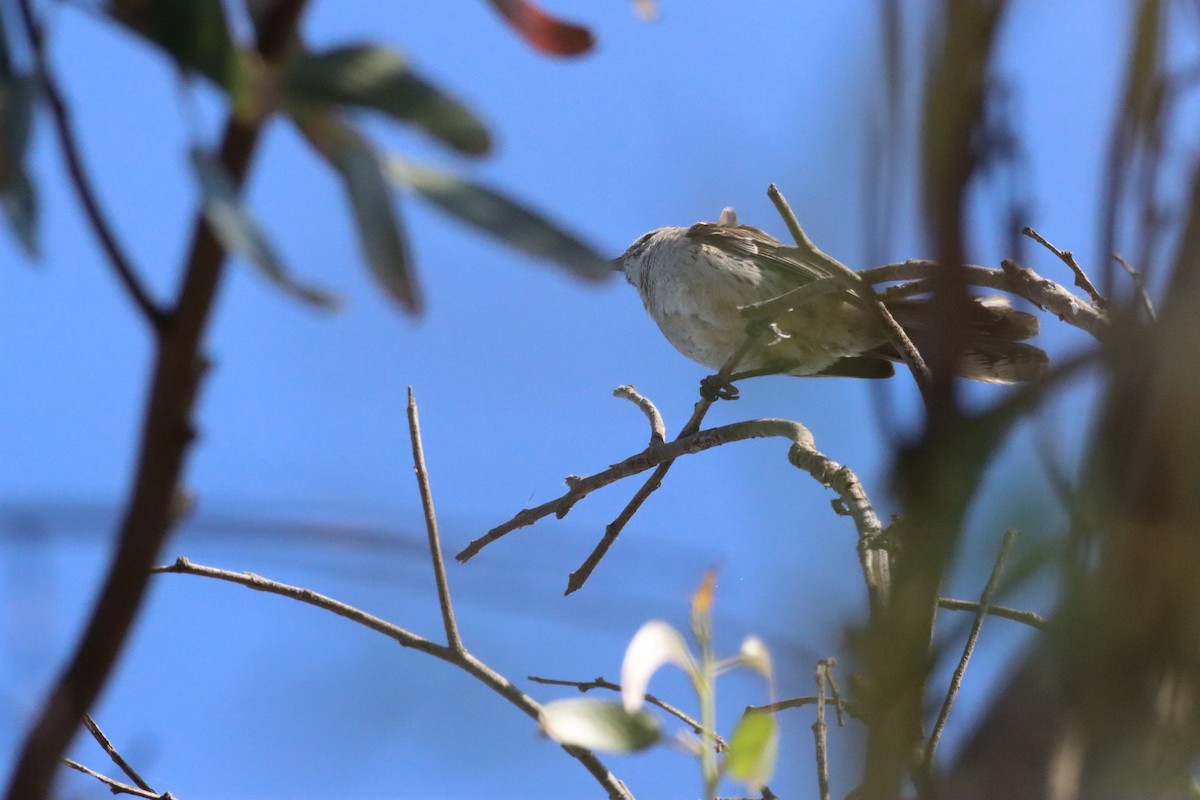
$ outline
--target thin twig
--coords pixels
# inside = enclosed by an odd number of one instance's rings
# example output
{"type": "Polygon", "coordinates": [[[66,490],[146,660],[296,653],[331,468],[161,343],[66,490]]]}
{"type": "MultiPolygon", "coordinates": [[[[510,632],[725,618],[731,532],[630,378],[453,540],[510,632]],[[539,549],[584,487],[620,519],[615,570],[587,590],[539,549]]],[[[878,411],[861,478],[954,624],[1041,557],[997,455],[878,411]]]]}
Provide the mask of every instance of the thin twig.
{"type": "Polygon", "coordinates": [[[650,424],[651,430],[649,446],[665,443],[666,435],[665,423],[661,414],[653,402],[638,392],[633,385],[623,385],[612,391],[615,397],[630,400],[645,414],[650,424]]]}
{"type": "MultiPolygon", "coordinates": [[[[876,554],[882,526],[859,480],[852,470],[830,459],[815,448],[811,433],[799,423],[789,420],[768,418],[740,422],[704,430],[668,443],[646,449],[598,473],[587,477],[571,476],[568,480],[569,490],[561,496],[534,508],[524,509],[511,519],[468,544],[456,557],[460,561],[468,560],[489,544],[512,532],[553,514],[562,519],[577,502],[591,493],[621,479],[673,461],[681,456],[696,453],[733,442],[752,438],[783,437],[793,442],[787,458],[793,465],[807,472],[822,484],[836,491],[859,533],[861,550],[876,554]]],[[[879,589],[881,564],[864,565],[872,586],[879,589]]]]}
{"type": "Polygon", "coordinates": [[[1129,276],[1133,282],[1140,301],[1146,313],[1149,320],[1153,322],[1157,319],[1157,314],[1152,300],[1146,288],[1143,272],[1135,268],[1120,254],[1114,253],[1113,257],[1129,276]]]}
{"type": "Polygon", "coordinates": [[[120,754],[90,715],[85,714],[83,718],[84,724],[93,737],[114,763],[133,783],[142,789],[154,793],[153,789],[120,754]]]}
{"type": "Polygon", "coordinates": [[[70,122],[70,113],[65,100],[50,68],[46,54],[44,33],[33,12],[31,0],[20,0],[19,7],[24,29],[30,44],[36,68],[51,114],[73,189],[78,197],[89,223],[120,283],[131,300],[154,331],[162,333],[165,317],[164,312],[149,295],[128,255],[121,246],[84,169],[81,152],[70,122]]]}
{"type": "Polygon", "coordinates": [[[815,681],[817,689],[816,702],[816,718],[812,726],[820,800],[829,800],[829,785],[827,743],[827,726],[825,722],[825,698],[827,665],[825,661],[819,661],[815,671],[815,681]]]}
{"type": "MultiPolygon", "coordinates": [[[[817,696],[798,696],[757,706],[751,705],[745,708],[744,713],[758,712],[775,713],[794,708],[800,708],[817,703],[817,696]]],[[[851,701],[843,701],[842,706],[844,711],[854,718],[859,718],[859,708],[851,701]]]]}
{"type": "Polygon", "coordinates": [[[92,777],[108,786],[113,794],[127,794],[152,800],[168,800],[171,794],[167,793],[160,795],[152,791],[118,781],[93,770],[69,758],[64,757],[60,760],[62,764],[92,777]]]}
{"type": "MultiPolygon", "coordinates": [[[[464,648],[456,649],[448,645],[440,645],[366,612],[311,590],[280,583],[249,572],[239,573],[193,563],[181,556],[172,565],[155,567],[152,572],[195,575],[234,583],[253,590],[286,597],[330,612],[389,637],[404,647],[414,649],[463,669],[533,719],[540,719],[542,708],[539,703],[516,687],[513,683],[481,661],[464,648]]],[[[591,751],[584,748],[562,745],[564,749],[590,772],[613,800],[632,800],[632,796],[621,781],[615,777],[591,751]]]]}
{"type": "MultiPolygon", "coordinates": [[[[614,520],[606,526],[604,535],[581,565],[569,575],[567,588],[565,594],[569,595],[582,587],[637,511],[649,496],[661,486],[663,479],[673,464],[672,459],[659,465],[654,472],[643,484],[614,520]]],[[[760,327],[751,326],[741,346],[729,356],[713,379],[718,384],[727,383],[741,361],[754,345],[760,333],[760,327]]],[[[676,441],[697,432],[705,416],[715,400],[702,391],[701,398],[696,404],[691,417],[678,434],[676,441]]]]}
{"type": "Polygon", "coordinates": [[[423,507],[431,559],[434,571],[439,603],[448,645],[456,651],[464,650],[455,618],[444,563],[434,506],[422,444],[417,404],[411,387],[409,386],[407,412],[415,472],[423,507]]]}
{"type": "Polygon", "coordinates": [[[927,395],[931,378],[929,370],[923,358],[906,333],[883,303],[877,298],[870,282],[863,280],[859,274],[822,251],[807,236],[787,201],[775,185],[771,183],[767,192],[804,256],[830,272],[855,294],[867,309],[876,315],[890,342],[909,367],[923,396],[927,395]]]}
{"type": "Polygon", "coordinates": [[[845,722],[844,719],[845,703],[835,676],[835,672],[833,668],[837,665],[837,660],[833,658],[829,658],[824,660],[827,666],[825,675],[829,691],[835,705],[835,710],[839,727],[844,727],[845,722]]]}
{"type": "Polygon", "coordinates": [[[964,675],[974,651],[981,629],[999,585],[1000,578],[1007,556],[1015,542],[1018,532],[1014,529],[1009,529],[1005,533],[986,585],[981,593],[977,611],[965,643],[963,653],[951,679],[947,692],[925,749],[924,758],[924,771],[927,776],[931,773],[936,752],[940,739],[962,683],[964,675]]]}
{"type": "MultiPolygon", "coordinates": [[[[1034,612],[1026,611],[1000,606],[989,605],[986,609],[986,615],[1010,620],[1021,623],[1040,630],[1046,629],[1049,625],[1049,620],[1043,616],[1034,612]]],[[[942,609],[973,612],[977,613],[981,607],[979,602],[942,597],[938,601],[938,606],[942,609]]]]}
{"type": "Polygon", "coordinates": [[[1058,248],[1051,243],[1031,227],[1027,226],[1022,229],[1022,234],[1032,239],[1042,245],[1065,263],[1074,275],[1076,286],[1083,290],[1094,303],[1102,309],[1107,308],[1109,302],[1097,289],[1077,261],[1071,251],[1058,248]]]}
{"type": "MultiPolygon", "coordinates": [[[[695,734],[711,738],[715,743],[717,752],[721,752],[727,749],[727,743],[718,733],[706,731],[700,723],[685,712],[649,693],[645,693],[645,700],[686,724],[695,734]]],[[[570,687],[578,689],[582,694],[594,689],[601,689],[620,693],[621,685],[599,677],[591,681],[576,681],[546,678],[530,675],[527,679],[538,684],[570,687]]]]}

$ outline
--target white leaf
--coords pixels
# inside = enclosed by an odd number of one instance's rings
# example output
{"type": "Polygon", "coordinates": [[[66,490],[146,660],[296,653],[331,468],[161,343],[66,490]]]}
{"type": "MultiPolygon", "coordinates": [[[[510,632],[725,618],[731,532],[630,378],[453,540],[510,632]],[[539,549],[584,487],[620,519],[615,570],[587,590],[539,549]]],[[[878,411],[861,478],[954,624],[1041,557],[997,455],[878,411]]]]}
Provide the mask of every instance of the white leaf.
{"type": "Polygon", "coordinates": [[[651,676],[665,663],[673,663],[688,671],[692,671],[693,659],[681,634],[669,624],[660,620],[653,620],[643,625],[636,633],[626,651],[621,668],[622,699],[625,709],[632,712],[641,707],[651,676]]]}
{"type": "Polygon", "coordinates": [[[657,718],[644,711],[629,712],[617,702],[580,698],[555,701],[544,705],[539,722],[542,733],[561,743],[605,752],[624,753],[644,749],[657,741],[661,735],[657,718]]]}

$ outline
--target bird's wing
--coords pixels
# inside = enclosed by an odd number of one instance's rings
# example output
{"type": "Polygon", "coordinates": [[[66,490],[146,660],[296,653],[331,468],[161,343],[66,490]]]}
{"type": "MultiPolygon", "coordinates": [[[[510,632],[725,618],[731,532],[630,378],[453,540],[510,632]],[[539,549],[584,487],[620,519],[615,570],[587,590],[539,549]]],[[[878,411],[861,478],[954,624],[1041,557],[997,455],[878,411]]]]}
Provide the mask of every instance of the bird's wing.
{"type": "Polygon", "coordinates": [[[831,273],[820,265],[797,259],[795,248],[788,248],[776,239],[760,229],[746,225],[731,226],[714,223],[701,222],[691,226],[685,234],[688,238],[731,255],[751,261],[761,268],[774,271],[797,285],[807,284],[815,280],[831,277],[831,273]]]}

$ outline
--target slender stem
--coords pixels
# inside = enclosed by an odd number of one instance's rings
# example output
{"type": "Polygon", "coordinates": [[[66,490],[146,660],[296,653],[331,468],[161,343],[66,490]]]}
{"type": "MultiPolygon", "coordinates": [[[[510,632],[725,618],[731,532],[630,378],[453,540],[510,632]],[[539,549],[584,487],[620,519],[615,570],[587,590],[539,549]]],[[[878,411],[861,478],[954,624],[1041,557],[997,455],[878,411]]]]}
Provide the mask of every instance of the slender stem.
{"type": "Polygon", "coordinates": [[[64,757],[60,760],[62,764],[98,780],[108,786],[112,794],[127,794],[152,800],[163,800],[163,796],[153,791],[120,782],[91,769],[69,758],[64,757]]]}
{"type": "Polygon", "coordinates": [[[421,438],[417,405],[411,387],[409,387],[407,410],[415,471],[423,507],[439,602],[448,644],[453,650],[460,651],[464,649],[454,615],[441,546],[437,522],[421,438]]]}
{"type": "Polygon", "coordinates": [[[623,385],[614,390],[613,395],[619,398],[626,399],[634,403],[646,416],[650,424],[651,430],[649,446],[665,443],[666,433],[665,423],[659,411],[652,401],[642,395],[631,385],[623,385]]]}
{"type": "Polygon", "coordinates": [[[817,666],[814,676],[817,690],[816,699],[816,718],[812,726],[820,800],[830,800],[827,746],[827,725],[825,721],[826,687],[826,675],[828,667],[825,661],[820,661],[817,666]]]}
{"type": "MultiPolygon", "coordinates": [[[[1025,624],[1038,629],[1045,629],[1049,624],[1049,620],[1037,613],[999,606],[987,606],[986,615],[1007,619],[1025,624]]],[[[981,603],[943,597],[938,600],[939,607],[950,610],[978,612],[981,607],[981,603]]]]}
{"type": "Polygon", "coordinates": [[[1102,309],[1108,307],[1108,300],[1099,292],[1083,269],[1078,263],[1071,251],[1059,249],[1031,227],[1027,226],[1022,229],[1022,234],[1036,241],[1060,259],[1073,273],[1075,280],[1075,285],[1084,291],[1095,304],[1102,309]]]}
{"type": "Polygon", "coordinates": [[[1000,578],[1008,555],[1016,539],[1017,531],[1009,528],[1005,533],[986,585],[981,593],[978,608],[966,641],[962,655],[953,675],[924,753],[924,771],[927,778],[931,773],[936,752],[940,739],[962,683],[964,675],[972,656],[984,621],[989,612],[992,600],[998,588],[1000,578]]]}
{"type": "MultiPolygon", "coordinates": [[[[661,486],[663,479],[674,463],[672,459],[660,464],[639,489],[615,519],[607,526],[603,537],[579,568],[570,574],[565,594],[570,594],[582,587],[630,520],[648,497],[661,486]]],[[[730,355],[714,377],[718,384],[727,382],[739,364],[756,342],[760,332],[758,328],[752,328],[739,348],[730,355]]],[[[702,393],[701,399],[696,403],[692,416],[677,435],[676,441],[692,435],[698,431],[703,420],[715,400],[702,393]]]]}
{"type": "Polygon", "coordinates": [[[154,331],[161,332],[164,322],[164,312],[149,295],[129,257],[118,241],[83,166],[82,155],[70,121],[70,113],[62,93],[50,68],[45,49],[44,33],[34,14],[30,0],[20,0],[19,5],[21,19],[30,44],[34,60],[72,186],[83,208],[88,221],[120,283],[131,300],[154,331]]]}
{"type": "Polygon", "coordinates": [[[110,758],[135,785],[149,792],[153,792],[152,788],[120,754],[89,714],[85,714],[83,718],[85,726],[97,742],[110,758]]]}

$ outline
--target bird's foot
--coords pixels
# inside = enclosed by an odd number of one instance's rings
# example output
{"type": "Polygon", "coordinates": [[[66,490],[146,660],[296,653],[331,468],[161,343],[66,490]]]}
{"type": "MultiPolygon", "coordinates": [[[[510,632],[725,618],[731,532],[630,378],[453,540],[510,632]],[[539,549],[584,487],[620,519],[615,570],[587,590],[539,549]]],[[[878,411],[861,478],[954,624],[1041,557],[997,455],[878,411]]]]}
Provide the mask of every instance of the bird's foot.
{"type": "Polygon", "coordinates": [[[733,383],[716,375],[708,375],[700,381],[700,394],[706,401],[713,402],[720,400],[735,400],[739,398],[739,391],[733,383]]]}

